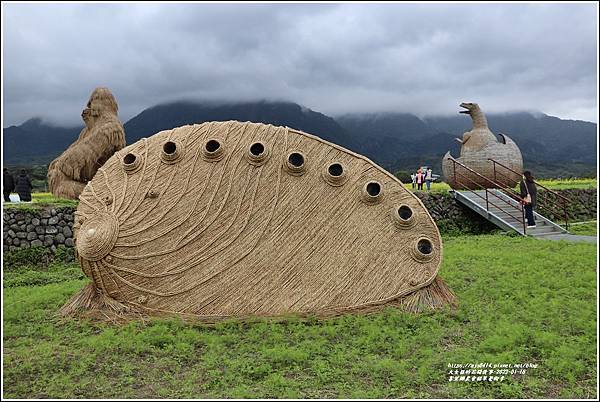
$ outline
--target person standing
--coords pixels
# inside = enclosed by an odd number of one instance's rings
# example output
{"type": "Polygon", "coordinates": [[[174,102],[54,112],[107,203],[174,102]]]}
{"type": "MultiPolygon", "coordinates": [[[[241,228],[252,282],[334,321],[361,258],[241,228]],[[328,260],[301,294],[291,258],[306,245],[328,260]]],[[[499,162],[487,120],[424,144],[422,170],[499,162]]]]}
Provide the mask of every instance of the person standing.
{"type": "Polygon", "coordinates": [[[430,188],[432,180],[432,169],[430,168],[428,168],[426,173],[425,175],[425,179],[427,190],[428,191],[430,191],[430,188]]]}
{"type": "Polygon", "coordinates": [[[21,169],[19,176],[17,176],[15,184],[15,190],[19,195],[21,201],[26,202],[31,202],[31,196],[32,184],[30,179],[27,175],[25,169],[21,169]]]}
{"type": "Polygon", "coordinates": [[[411,175],[412,188],[413,190],[415,189],[416,179],[416,175],[417,174],[413,173],[411,175]]]}
{"type": "Polygon", "coordinates": [[[423,186],[424,176],[420,167],[417,172],[416,178],[417,186],[417,190],[423,190],[423,186]]]}
{"type": "Polygon", "coordinates": [[[4,201],[6,202],[10,202],[10,193],[15,190],[15,185],[13,177],[9,172],[7,168],[3,168],[3,191],[4,201]]]}
{"type": "Polygon", "coordinates": [[[533,212],[536,206],[536,202],[537,188],[535,184],[534,179],[530,171],[525,171],[523,174],[523,179],[520,183],[520,194],[521,198],[525,200],[523,203],[525,211],[527,222],[527,228],[535,228],[536,225],[533,212]]]}

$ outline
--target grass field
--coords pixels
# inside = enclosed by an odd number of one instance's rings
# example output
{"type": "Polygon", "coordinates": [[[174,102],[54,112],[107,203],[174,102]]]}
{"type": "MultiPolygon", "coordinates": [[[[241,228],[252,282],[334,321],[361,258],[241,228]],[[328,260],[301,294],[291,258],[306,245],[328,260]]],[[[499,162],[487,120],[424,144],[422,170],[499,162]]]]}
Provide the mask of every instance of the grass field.
{"type": "MultiPolygon", "coordinates": [[[[540,179],[542,180],[537,180],[540,184],[552,190],[575,189],[588,189],[597,188],[597,179],[540,179]]],[[[430,191],[433,192],[446,192],[450,190],[450,186],[444,182],[433,182],[430,191]]],[[[417,191],[412,189],[411,183],[404,183],[405,188],[415,191],[417,191]]],[[[425,186],[423,191],[427,191],[425,186]]]]}
{"type": "Polygon", "coordinates": [[[586,222],[570,224],[568,229],[570,233],[577,235],[582,235],[597,236],[597,221],[589,221],[591,222],[586,222]]]}
{"type": "MultiPolygon", "coordinates": [[[[432,192],[447,192],[451,189],[450,187],[447,183],[443,182],[432,182],[430,190],[432,192]]],[[[404,187],[410,190],[415,191],[427,191],[426,186],[424,183],[423,188],[425,190],[417,190],[412,188],[412,184],[410,183],[404,183],[404,187]]]]}
{"type": "Polygon", "coordinates": [[[586,178],[584,179],[546,179],[538,180],[539,183],[549,188],[554,190],[569,189],[586,189],[597,188],[597,179],[593,178],[586,178]]]}
{"type": "Polygon", "coordinates": [[[57,265],[46,268],[20,267],[4,273],[4,398],[13,398],[363,398],[596,398],[596,245],[558,242],[498,235],[445,238],[442,276],[459,297],[459,309],[413,315],[390,308],[368,316],[348,315],[324,321],[313,319],[294,319],[278,323],[265,320],[252,323],[227,322],[213,326],[184,323],[178,320],[156,320],[145,324],[134,322],[121,326],[52,318],[59,307],[87,282],[75,264],[57,265]],[[447,365],[458,363],[539,364],[524,375],[507,375],[503,382],[449,383],[447,365]]]}
{"type": "Polygon", "coordinates": [[[51,206],[58,207],[67,206],[71,206],[76,207],[78,204],[78,200],[74,200],[58,198],[55,197],[51,194],[53,193],[46,192],[42,193],[32,193],[32,203],[8,203],[3,201],[3,206],[8,207],[24,208],[25,209],[40,207],[51,206]]]}

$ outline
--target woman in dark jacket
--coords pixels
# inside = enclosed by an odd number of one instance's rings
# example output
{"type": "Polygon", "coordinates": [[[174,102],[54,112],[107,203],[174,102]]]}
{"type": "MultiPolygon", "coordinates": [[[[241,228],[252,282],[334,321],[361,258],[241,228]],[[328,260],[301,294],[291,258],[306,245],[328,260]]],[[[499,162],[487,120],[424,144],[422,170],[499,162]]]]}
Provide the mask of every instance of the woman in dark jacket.
{"type": "Polygon", "coordinates": [[[10,193],[15,190],[15,185],[13,177],[9,172],[7,168],[3,168],[3,191],[4,201],[6,202],[10,202],[10,193]]]}
{"type": "Polygon", "coordinates": [[[536,204],[536,199],[537,189],[535,184],[534,179],[530,171],[525,171],[523,174],[523,179],[520,183],[520,194],[521,198],[525,199],[529,195],[531,199],[531,203],[524,203],[524,207],[528,226],[528,228],[535,228],[536,226],[533,212],[535,208],[536,204]]]}
{"type": "Polygon", "coordinates": [[[31,195],[32,185],[31,181],[27,175],[25,169],[22,169],[20,175],[16,179],[15,190],[19,195],[21,201],[31,201],[31,195]]]}

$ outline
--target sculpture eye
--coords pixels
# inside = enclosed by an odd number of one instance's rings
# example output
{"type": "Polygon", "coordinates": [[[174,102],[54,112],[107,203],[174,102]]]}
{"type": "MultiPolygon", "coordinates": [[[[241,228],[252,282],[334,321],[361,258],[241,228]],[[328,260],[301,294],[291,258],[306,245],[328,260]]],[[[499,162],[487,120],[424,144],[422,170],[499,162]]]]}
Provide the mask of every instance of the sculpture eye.
{"type": "Polygon", "coordinates": [[[209,138],[204,144],[202,151],[203,158],[207,161],[214,162],[219,161],[225,155],[224,150],[224,145],[218,139],[214,138],[209,138]]]}
{"type": "Polygon", "coordinates": [[[364,186],[362,190],[362,200],[367,203],[374,204],[380,202],[382,198],[383,194],[383,190],[382,186],[379,182],[375,181],[368,181],[364,186]]]}
{"type": "Polygon", "coordinates": [[[181,144],[174,140],[170,140],[163,143],[162,149],[161,156],[163,162],[169,164],[176,163],[181,157],[183,153],[181,144]]]}
{"type": "Polygon", "coordinates": [[[330,164],[325,167],[322,174],[322,178],[329,184],[335,187],[343,186],[348,180],[348,176],[342,163],[338,162],[335,162],[330,164]]]}

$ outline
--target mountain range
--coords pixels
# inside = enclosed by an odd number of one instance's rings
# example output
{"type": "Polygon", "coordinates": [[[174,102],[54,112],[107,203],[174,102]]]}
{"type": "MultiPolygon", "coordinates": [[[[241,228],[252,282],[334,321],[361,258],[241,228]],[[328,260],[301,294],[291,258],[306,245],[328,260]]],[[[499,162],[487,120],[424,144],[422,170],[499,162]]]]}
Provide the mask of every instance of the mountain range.
{"type": "MultiPolygon", "coordinates": [[[[346,114],[334,118],[291,102],[262,101],[229,103],[179,101],[155,106],[146,109],[125,123],[124,127],[128,144],[163,130],[184,125],[204,122],[233,120],[258,122],[291,127],[313,134],[364,155],[391,171],[412,170],[421,165],[430,165],[438,173],[441,169],[441,157],[448,150],[458,157],[459,145],[454,139],[472,128],[471,119],[464,115],[430,117],[420,118],[412,114],[397,113],[346,114]]],[[[496,134],[502,133],[511,137],[519,146],[523,154],[525,167],[535,172],[541,177],[557,177],[595,175],[597,159],[596,149],[597,139],[597,124],[583,121],[565,120],[539,113],[516,112],[499,114],[487,114],[490,129],[496,134]]],[[[5,165],[28,165],[49,163],[74,141],[83,127],[60,127],[49,125],[39,118],[33,118],[18,126],[11,126],[3,130],[4,141],[3,156],[5,165]]]]}

